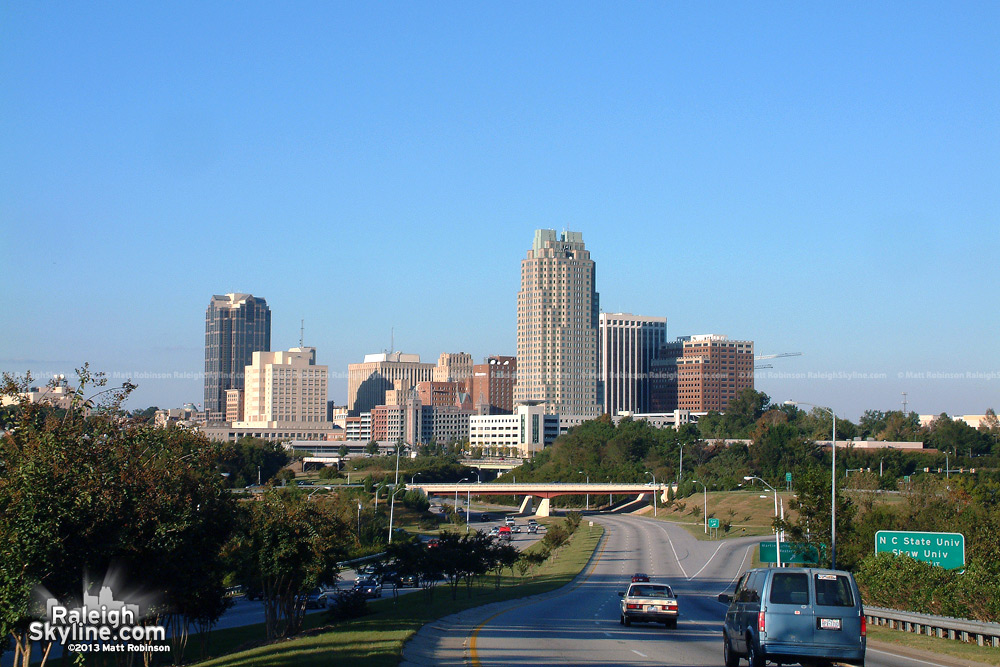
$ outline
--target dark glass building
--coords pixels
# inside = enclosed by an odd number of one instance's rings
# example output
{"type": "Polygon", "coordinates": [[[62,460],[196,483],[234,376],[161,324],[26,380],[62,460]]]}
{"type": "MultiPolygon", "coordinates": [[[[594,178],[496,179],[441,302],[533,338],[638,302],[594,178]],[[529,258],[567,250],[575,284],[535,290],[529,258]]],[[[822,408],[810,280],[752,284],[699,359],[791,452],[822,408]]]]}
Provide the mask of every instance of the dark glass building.
{"type": "Polygon", "coordinates": [[[226,409],[226,391],[230,389],[244,390],[245,367],[251,363],[253,351],[270,351],[271,314],[265,300],[248,294],[230,293],[223,295],[214,295],[206,311],[205,330],[205,383],[204,408],[209,421],[223,421],[226,409]]]}

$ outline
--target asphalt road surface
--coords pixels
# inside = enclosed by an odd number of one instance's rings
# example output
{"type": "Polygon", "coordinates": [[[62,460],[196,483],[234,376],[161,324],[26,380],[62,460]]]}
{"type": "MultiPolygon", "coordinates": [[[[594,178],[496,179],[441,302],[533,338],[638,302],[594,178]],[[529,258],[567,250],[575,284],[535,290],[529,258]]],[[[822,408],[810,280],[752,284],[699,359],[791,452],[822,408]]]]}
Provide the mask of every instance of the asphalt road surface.
{"type": "MultiPolygon", "coordinates": [[[[722,666],[721,626],[726,607],[717,601],[718,593],[732,590],[736,579],[749,565],[752,549],[761,537],[745,537],[719,541],[699,541],[679,526],[638,517],[612,515],[587,517],[605,526],[605,537],[591,566],[573,584],[547,595],[474,610],[431,624],[403,649],[405,665],[625,665],[722,666]],[[666,629],[661,625],[634,623],[630,628],[619,625],[619,591],[624,591],[634,572],[646,572],[653,582],[670,583],[679,599],[680,617],[677,629],[666,629]]],[[[941,664],[927,653],[919,659],[895,656],[880,649],[869,648],[866,663],[872,667],[926,667],[941,664]]]]}

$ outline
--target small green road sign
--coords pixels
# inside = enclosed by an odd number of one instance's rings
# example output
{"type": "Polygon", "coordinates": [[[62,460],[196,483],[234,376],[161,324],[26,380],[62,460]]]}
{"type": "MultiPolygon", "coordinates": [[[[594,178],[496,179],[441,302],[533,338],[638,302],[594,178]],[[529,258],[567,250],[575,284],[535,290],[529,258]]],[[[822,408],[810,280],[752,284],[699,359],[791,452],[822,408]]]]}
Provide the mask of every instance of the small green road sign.
{"type": "Polygon", "coordinates": [[[965,539],[963,534],[953,533],[903,531],[877,531],[875,538],[875,553],[886,552],[898,555],[906,555],[918,560],[949,569],[965,569],[965,539]]]}
{"type": "MultiPolygon", "coordinates": [[[[819,551],[816,546],[804,543],[781,542],[781,563],[791,563],[814,564],[819,563],[820,557],[819,551]]],[[[759,560],[763,563],[777,563],[775,541],[761,541],[759,560]]]]}
{"type": "Polygon", "coordinates": [[[708,521],[708,527],[711,528],[718,528],[720,524],[720,522],[718,518],[709,518],[708,521]]]}
{"type": "Polygon", "coordinates": [[[792,473],[790,472],[786,472],[785,477],[785,481],[787,482],[791,482],[792,480],[792,473]]]}

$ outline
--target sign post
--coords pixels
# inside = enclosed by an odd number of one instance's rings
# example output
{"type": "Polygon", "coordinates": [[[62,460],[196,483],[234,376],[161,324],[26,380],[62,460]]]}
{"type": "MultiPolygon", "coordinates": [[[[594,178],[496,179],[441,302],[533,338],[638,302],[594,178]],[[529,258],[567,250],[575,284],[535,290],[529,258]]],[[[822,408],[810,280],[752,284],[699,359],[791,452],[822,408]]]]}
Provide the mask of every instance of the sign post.
{"type": "Polygon", "coordinates": [[[875,541],[875,553],[885,552],[908,556],[917,560],[950,569],[964,570],[965,566],[965,539],[962,533],[923,532],[915,531],[882,531],[876,532],[875,541]]]}

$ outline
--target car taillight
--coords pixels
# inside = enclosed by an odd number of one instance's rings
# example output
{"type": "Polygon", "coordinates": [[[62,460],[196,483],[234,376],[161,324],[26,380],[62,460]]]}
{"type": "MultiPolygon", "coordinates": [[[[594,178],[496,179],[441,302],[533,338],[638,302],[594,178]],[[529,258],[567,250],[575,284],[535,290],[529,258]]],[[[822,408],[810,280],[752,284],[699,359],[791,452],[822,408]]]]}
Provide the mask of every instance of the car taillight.
{"type": "Polygon", "coordinates": [[[867,625],[867,621],[866,617],[863,613],[861,616],[861,636],[864,637],[866,636],[867,625]]]}
{"type": "Polygon", "coordinates": [[[765,632],[765,612],[758,612],[758,630],[761,635],[765,632]]]}
{"type": "Polygon", "coordinates": [[[665,610],[676,611],[679,607],[675,604],[669,604],[665,606],[665,610]]]}
{"type": "Polygon", "coordinates": [[[630,603],[626,605],[627,610],[628,609],[639,609],[641,605],[630,603]]]}

